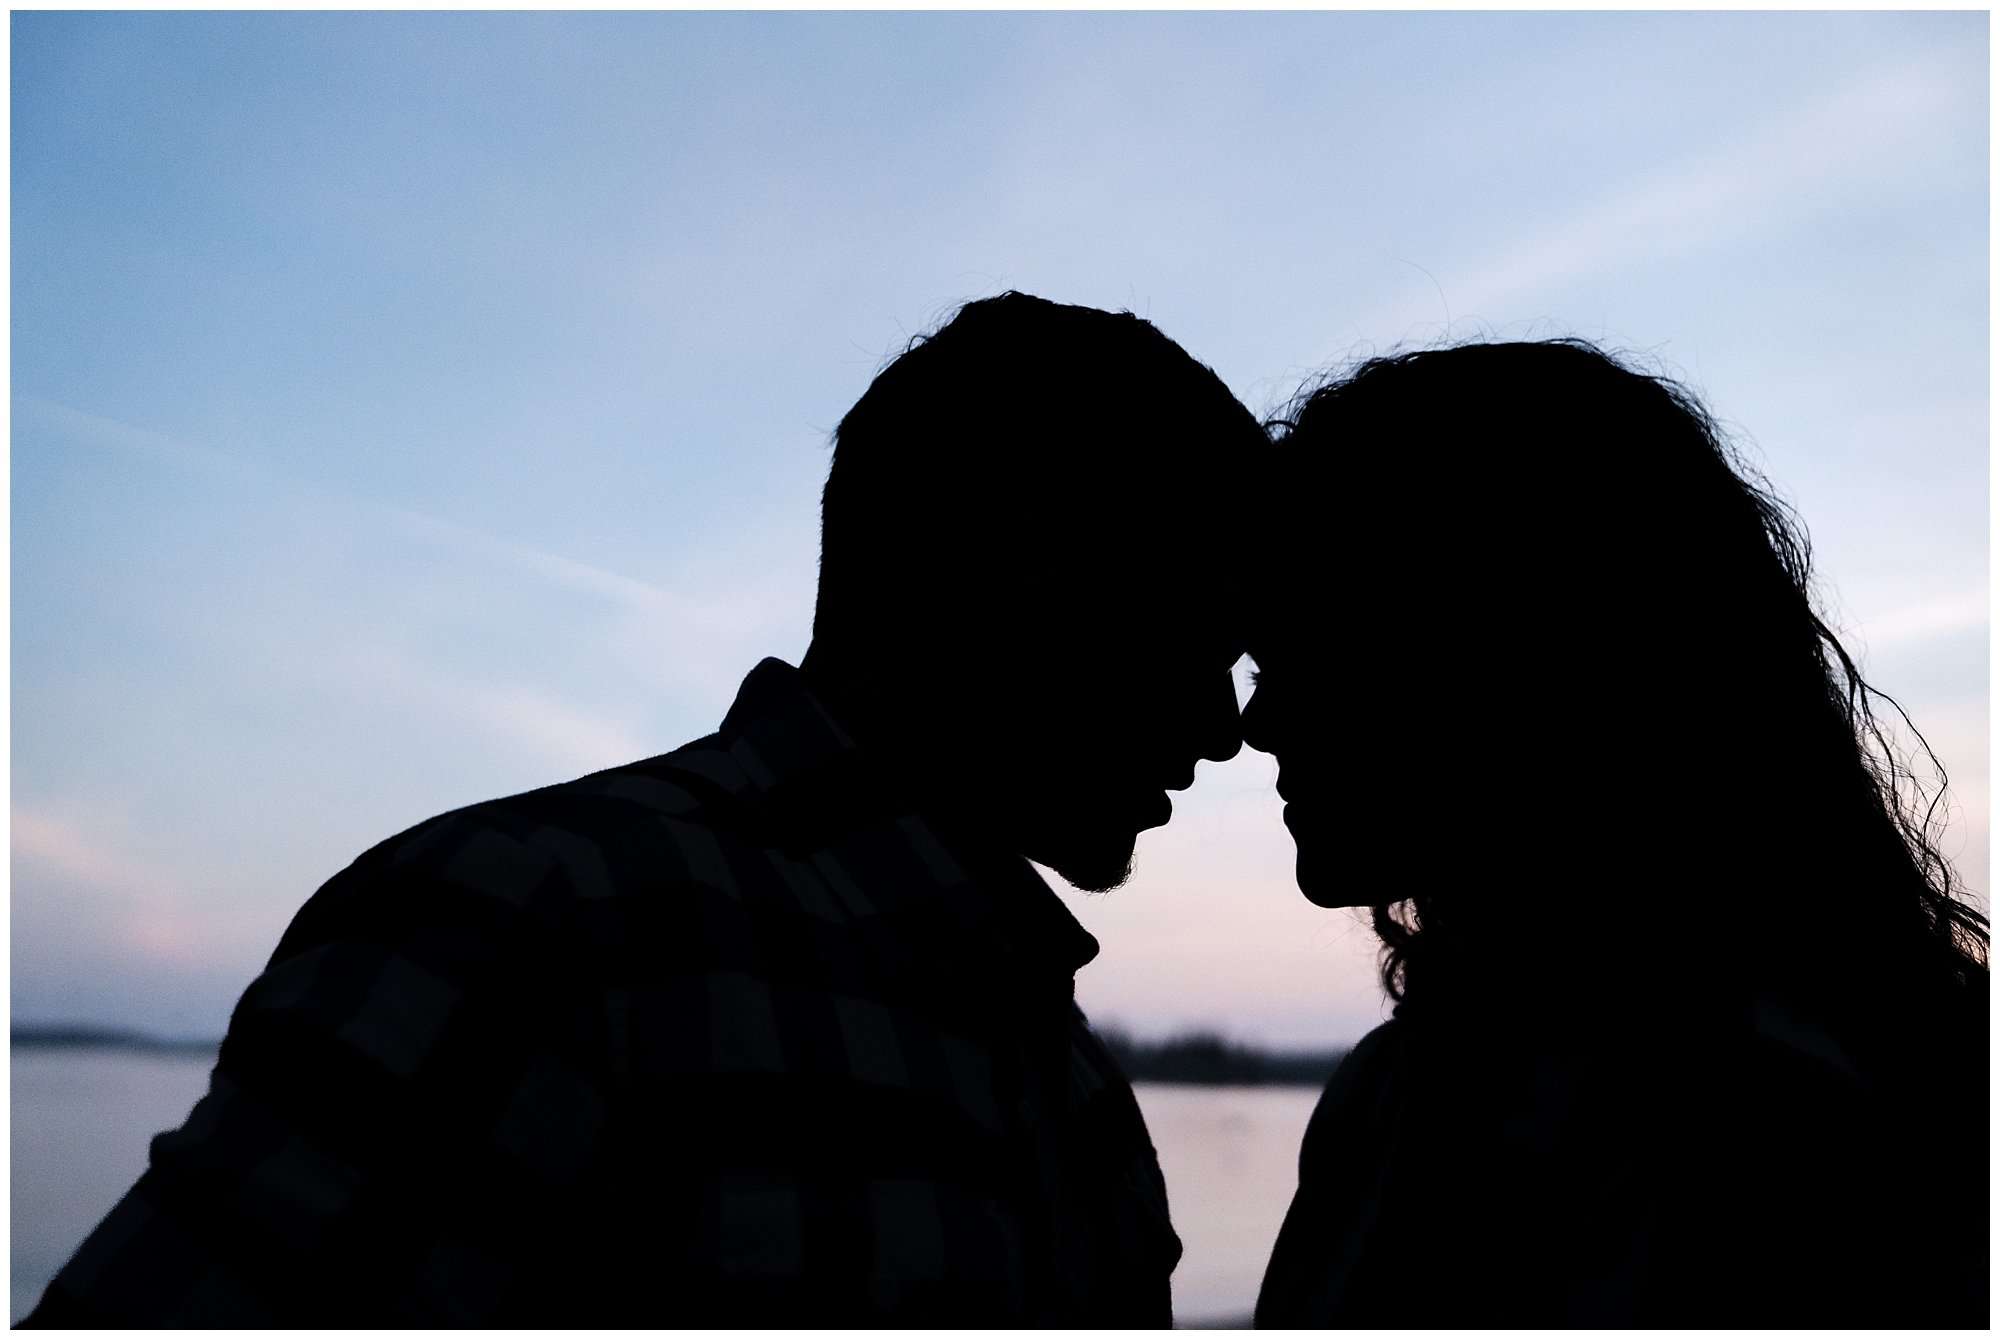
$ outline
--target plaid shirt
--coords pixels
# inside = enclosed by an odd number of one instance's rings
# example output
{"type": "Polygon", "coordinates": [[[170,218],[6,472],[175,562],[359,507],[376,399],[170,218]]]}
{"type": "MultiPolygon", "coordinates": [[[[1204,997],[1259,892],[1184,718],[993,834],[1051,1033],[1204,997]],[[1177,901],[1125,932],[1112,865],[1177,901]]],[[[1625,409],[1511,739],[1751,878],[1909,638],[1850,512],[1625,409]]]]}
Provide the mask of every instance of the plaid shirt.
{"type": "Polygon", "coordinates": [[[1023,858],[952,840],[917,812],[818,706],[793,667],[767,659],[750,674],[719,732],[664,756],[437,817],[368,851],[309,900],[235,1010],[208,1091],[181,1128],[154,1139],[148,1171],[77,1250],[28,1322],[54,1325],[1119,1325],[1170,1325],[1169,1275],[1180,1253],[1156,1160],[1131,1090],[1073,1002],[1073,974],[1098,948],[1023,858]]]}

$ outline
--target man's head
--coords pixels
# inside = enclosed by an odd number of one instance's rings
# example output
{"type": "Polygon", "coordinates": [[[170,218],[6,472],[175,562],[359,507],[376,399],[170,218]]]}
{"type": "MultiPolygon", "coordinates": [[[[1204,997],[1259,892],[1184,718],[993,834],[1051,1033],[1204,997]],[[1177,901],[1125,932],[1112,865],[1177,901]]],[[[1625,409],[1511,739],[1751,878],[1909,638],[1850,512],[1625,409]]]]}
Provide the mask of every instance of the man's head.
{"type": "Polygon", "coordinates": [[[1259,426],[1214,375],[1143,319],[1011,294],[972,303],[885,368],[839,426],[824,501],[819,595],[808,667],[874,745],[921,764],[940,799],[1084,888],[1112,887],[1127,873],[1137,832],[1167,822],[1166,790],[1187,785],[1198,758],[1227,759],[1241,746],[1230,669],[1243,649],[1233,591],[1247,467],[1265,443],[1259,426]]]}

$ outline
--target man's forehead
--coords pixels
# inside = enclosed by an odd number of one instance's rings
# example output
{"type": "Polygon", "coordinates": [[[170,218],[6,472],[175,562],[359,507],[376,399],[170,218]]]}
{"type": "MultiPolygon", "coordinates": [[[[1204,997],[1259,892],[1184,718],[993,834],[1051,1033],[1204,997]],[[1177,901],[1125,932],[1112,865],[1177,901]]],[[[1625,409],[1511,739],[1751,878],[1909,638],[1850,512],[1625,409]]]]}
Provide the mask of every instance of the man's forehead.
{"type": "Polygon", "coordinates": [[[1200,649],[1204,655],[1216,655],[1227,649],[1239,656],[1245,648],[1252,617],[1241,584],[1221,578],[1211,569],[1175,577],[1157,573],[1136,610],[1175,641],[1200,649]]]}

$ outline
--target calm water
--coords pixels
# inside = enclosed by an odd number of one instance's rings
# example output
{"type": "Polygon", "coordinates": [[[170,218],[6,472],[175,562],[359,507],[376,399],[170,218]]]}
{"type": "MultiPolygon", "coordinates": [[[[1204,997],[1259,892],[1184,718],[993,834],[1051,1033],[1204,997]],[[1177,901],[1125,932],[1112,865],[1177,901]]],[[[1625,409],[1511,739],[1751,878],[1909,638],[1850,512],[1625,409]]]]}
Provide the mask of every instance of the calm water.
{"type": "MultiPolygon", "coordinates": [[[[12,1101],[11,1319],[22,1317],[75,1246],[142,1171],[151,1135],[178,1125],[205,1088],[210,1057],[100,1051],[23,1050],[11,1058],[12,1101]]],[[[1248,1319],[1271,1243],[1295,1187],[1297,1149],[1317,1093],[1311,1090],[1139,1085],[1136,1089],[1157,1146],[1185,1253],[1174,1279],[1176,1314],[1185,1324],[1248,1319]]]]}

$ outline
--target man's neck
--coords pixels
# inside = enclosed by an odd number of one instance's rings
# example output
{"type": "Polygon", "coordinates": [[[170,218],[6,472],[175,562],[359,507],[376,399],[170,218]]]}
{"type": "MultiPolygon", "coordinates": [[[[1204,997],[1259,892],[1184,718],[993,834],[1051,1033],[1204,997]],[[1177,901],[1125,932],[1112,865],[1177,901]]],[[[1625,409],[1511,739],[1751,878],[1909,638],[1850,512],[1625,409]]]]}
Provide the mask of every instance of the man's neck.
{"type": "Polygon", "coordinates": [[[971,769],[948,712],[925,708],[923,691],[890,696],[876,667],[887,657],[871,657],[866,665],[850,654],[831,651],[816,638],[799,664],[813,695],[841,729],[854,739],[873,765],[908,788],[928,816],[948,822],[955,830],[981,834],[1001,847],[1012,847],[994,831],[990,802],[975,769],[971,769]]]}

